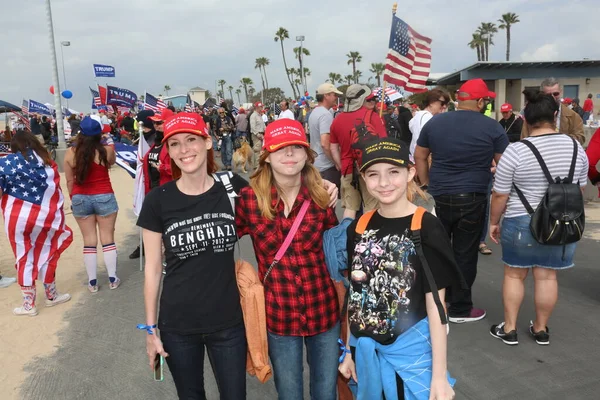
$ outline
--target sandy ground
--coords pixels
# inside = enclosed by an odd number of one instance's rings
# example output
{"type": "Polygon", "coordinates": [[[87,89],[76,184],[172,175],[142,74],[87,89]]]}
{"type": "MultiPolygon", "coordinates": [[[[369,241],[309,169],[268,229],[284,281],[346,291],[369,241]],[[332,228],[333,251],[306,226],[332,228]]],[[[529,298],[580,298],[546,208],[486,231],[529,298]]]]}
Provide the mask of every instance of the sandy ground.
{"type": "MultiPolygon", "coordinates": [[[[66,312],[91,295],[86,289],[87,279],[82,258],[82,238],[77,225],[70,211],[70,202],[66,193],[66,184],[63,176],[61,183],[67,197],[65,207],[67,223],[74,233],[73,244],[62,254],[57,271],[57,287],[60,293],[71,293],[72,299],[69,303],[47,309],[44,305],[44,289],[41,283],[37,283],[38,292],[37,303],[39,314],[35,317],[15,317],[11,310],[21,304],[21,296],[18,284],[13,284],[8,288],[0,289],[0,352],[2,359],[0,373],[1,398],[5,400],[18,399],[18,387],[27,377],[22,367],[34,358],[48,355],[55,351],[58,345],[57,332],[68,327],[63,317],[66,312]]],[[[135,221],[131,208],[133,196],[133,179],[122,169],[116,166],[111,169],[111,179],[120,209],[116,224],[115,241],[120,257],[127,257],[133,249],[119,247],[126,237],[136,234],[135,221]]],[[[0,236],[0,271],[4,276],[15,277],[14,258],[4,231],[0,236]]],[[[98,275],[100,290],[108,290],[107,277],[99,243],[98,275]]]]}

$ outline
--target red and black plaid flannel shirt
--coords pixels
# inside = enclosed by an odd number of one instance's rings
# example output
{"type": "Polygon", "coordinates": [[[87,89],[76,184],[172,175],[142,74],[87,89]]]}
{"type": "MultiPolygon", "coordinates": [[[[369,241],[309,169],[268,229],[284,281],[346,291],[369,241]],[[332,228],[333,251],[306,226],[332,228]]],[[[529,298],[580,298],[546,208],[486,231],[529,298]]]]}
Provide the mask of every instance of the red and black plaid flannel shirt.
{"type": "MultiPolygon", "coordinates": [[[[339,224],[333,208],[321,209],[316,203],[312,202],[290,246],[278,264],[273,268],[264,285],[265,289],[266,318],[268,331],[277,335],[294,336],[311,336],[330,330],[340,318],[337,295],[326,266],[323,248],[323,232],[339,224]]],[[[262,217],[254,190],[248,186],[241,190],[236,207],[236,223],[239,237],[250,234],[257,259],[259,277],[262,283],[264,275],[284,241],[305,199],[310,199],[309,190],[303,185],[288,217],[284,217],[284,205],[281,200],[276,208],[276,216],[272,221],[262,217]]],[[[277,193],[273,186],[271,193],[273,206],[277,203],[277,193]]]]}

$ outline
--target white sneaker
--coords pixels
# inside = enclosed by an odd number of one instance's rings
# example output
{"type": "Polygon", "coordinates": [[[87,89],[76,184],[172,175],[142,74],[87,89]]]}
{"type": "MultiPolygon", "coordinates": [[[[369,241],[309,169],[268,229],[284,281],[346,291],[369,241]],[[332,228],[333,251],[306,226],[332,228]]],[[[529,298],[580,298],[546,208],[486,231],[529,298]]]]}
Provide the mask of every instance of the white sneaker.
{"type": "Polygon", "coordinates": [[[46,307],[52,307],[69,301],[71,298],[70,294],[65,294],[58,295],[55,299],[51,300],[46,299],[46,307]]]}
{"type": "Polygon", "coordinates": [[[38,312],[36,307],[34,307],[28,310],[24,307],[18,307],[13,310],[13,314],[19,316],[24,316],[22,315],[30,316],[34,316],[38,315],[38,312]]]}
{"type": "Polygon", "coordinates": [[[16,282],[16,278],[15,278],[4,277],[0,278],[0,288],[5,288],[16,282]]]}
{"type": "Polygon", "coordinates": [[[88,289],[92,294],[97,293],[99,289],[98,290],[98,285],[93,285],[93,286],[88,284],[88,289]]]}
{"type": "Polygon", "coordinates": [[[110,290],[112,290],[116,289],[120,286],[121,280],[118,278],[116,278],[114,282],[110,282],[109,285],[110,290]]]}

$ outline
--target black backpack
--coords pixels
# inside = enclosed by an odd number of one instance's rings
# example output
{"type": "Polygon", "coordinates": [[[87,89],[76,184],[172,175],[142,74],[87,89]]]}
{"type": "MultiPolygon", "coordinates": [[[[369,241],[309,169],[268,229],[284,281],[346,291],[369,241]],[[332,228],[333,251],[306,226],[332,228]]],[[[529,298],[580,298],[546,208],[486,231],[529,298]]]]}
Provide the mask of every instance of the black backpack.
{"type": "Polygon", "coordinates": [[[585,225],[584,201],[580,185],[573,182],[578,150],[577,142],[573,139],[574,147],[572,160],[568,177],[563,179],[557,177],[553,179],[541,155],[535,146],[528,140],[520,141],[529,147],[537,159],[549,184],[547,191],[535,211],[533,209],[521,191],[513,184],[516,192],[531,217],[530,230],[537,242],[548,245],[565,245],[581,240],[585,225]]]}

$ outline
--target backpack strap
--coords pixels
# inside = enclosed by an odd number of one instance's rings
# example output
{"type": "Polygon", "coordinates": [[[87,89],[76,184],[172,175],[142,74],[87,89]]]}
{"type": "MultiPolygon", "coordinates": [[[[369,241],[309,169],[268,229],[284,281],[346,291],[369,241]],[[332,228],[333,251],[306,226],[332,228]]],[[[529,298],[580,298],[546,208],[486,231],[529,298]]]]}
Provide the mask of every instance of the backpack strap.
{"type": "Polygon", "coordinates": [[[363,214],[359,219],[356,226],[355,231],[357,234],[362,235],[365,231],[367,227],[370,220],[376,211],[377,210],[372,210],[368,212],[363,214]]]}
{"type": "Polygon", "coordinates": [[[524,139],[524,140],[519,141],[529,147],[532,152],[536,158],[538,162],[541,167],[544,174],[547,180],[550,184],[554,184],[554,181],[547,167],[547,166],[538,150],[529,140],[524,139]]]}
{"type": "Polygon", "coordinates": [[[535,211],[533,209],[523,193],[522,192],[515,184],[513,181],[513,187],[518,196],[526,209],[529,215],[533,215],[535,211]]]}
{"type": "Polygon", "coordinates": [[[568,183],[573,183],[576,164],[578,152],[578,146],[576,140],[571,137],[572,140],[574,145],[573,155],[571,164],[568,177],[568,183]]]}
{"type": "Polygon", "coordinates": [[[233,173],[230,171],[226,171],[222,172],[218,172],[211,175],[216,182],[220,182],[224,185],[228,195],[234,215],[235,215],[235,198],[238,196],[233,187],[231,183],[231,179],[233,178],[233,173]]]}
{"type": "Polygon", "coordinates": [[[423,251],[421,240],[421,235],[420,233],[422,225],[422,219],[427,209],[419,206],[413,215],[411,222],[411,238],[415,247],[416,252],[418,256],[423,270],[436,305],[442,324],[447,324],[448,322],[444,306],[441,301],[436,283],[426,258],[423,251]]]}

